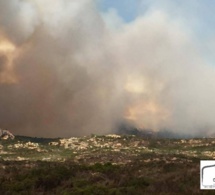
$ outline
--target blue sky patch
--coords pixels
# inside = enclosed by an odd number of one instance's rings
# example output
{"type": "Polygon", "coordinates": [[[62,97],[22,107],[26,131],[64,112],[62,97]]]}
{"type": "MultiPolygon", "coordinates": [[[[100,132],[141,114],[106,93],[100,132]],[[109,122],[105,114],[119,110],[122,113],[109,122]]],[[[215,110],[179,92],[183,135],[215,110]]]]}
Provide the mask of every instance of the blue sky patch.
{"type": "Polygon", "coordinates": [[[140,0],[105,0],[101,0],[99,5],[102,11],[102,12],[106,12],[110,9],[112,8],[116,9],[119,16],[126,22],[130,22],[134,20],[137,16],[139,12],[139,6],[140,0]]]}

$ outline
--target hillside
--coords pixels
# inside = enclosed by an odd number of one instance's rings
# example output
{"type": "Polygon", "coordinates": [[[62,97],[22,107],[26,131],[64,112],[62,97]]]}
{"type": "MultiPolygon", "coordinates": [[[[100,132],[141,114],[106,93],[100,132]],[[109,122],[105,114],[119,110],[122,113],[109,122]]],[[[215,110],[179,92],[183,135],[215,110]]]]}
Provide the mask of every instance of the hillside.
{"type": "Polygon", "coordinates": [[[18,136],[13,140],[0,140],[0,194],[147,194],[151,193],[158,194],[167,194],[178,193],[182,194],[193,193],[197,194],[203,192],[199,190],[200,181],[199,163],[200,159],[215,159],[215,139],[210,138],[200,139],[173,139],[147,138],[130,135],[121,135],[111,134],[102,136],[95,135],[65,139],[56,138],[56,139],[35,138],[18,136]]]}

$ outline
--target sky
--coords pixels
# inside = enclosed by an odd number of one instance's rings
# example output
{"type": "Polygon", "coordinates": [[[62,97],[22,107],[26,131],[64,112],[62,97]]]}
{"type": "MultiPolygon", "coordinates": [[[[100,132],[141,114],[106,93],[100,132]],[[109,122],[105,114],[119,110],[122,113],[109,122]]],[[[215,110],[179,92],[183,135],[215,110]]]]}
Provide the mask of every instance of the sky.
{"type": "Polygon", "coordinates": [[[126,0],[122,1],[118,0],[119,1],[109,0],[101,0],[99,3],[99,7],[102,12],[108,12],[109,9],[115,9],[121,18],[126,22],[132,22],[138,15],[139,10],[140,2],[139,0],[126,0]]]}
{"type": "Polygon", "coordinates": [[[140,15],[144,15],[149,9],[157,9],[165,11],[173,17],[177,17],[181,19],[188,25],[192,28],[196,27],[195,31],[196,30],[200,31],[201,29],[204,30],[200,33],[206,34],[210,34],[214,32],[214,21],[215,23],[214,11],[215,1],[206,0],[202,1],[203,0],[192,0],[188,1],[184,0],[159,0],[161,1],[153,0],[123,0],[125,1],[119,0],[100,0],[98,4],[100,11],[106,12],[110,9],[115,9],[120,17],[122,17],[125,22],[131,22],[140,15]]]}
{"type": "Polygon", "coordinates": [[[206,59],[211,65],[215,66],[214,46],[209,44],[211,40],[214,41],[215,25],[214,26],[215,20],[215,13],[214,15],[215,2],[208,0],[188,0],[190,1],[182,0],[129,0],[98,0],[98,8],[102,13],[106,13],[111,10],[115,10],[115,13],[120,17],[124,24],[131,23],[137,18],[146,14],[151,10],[155,9],[163,11],[176,20],[179,20],[190,32],[197,43],[200,42],[202,51],[204,54],[206,59]]]}
{"type": "Polygon", "coordinates": [[[167,129],[179,133],[190,133],[195,135],[215,133],[215,59],[214,55],[215,47],[215,17],[214,10],[215,2],[207,0],[95,0],[0,0],[0,128],[9,129],[14,134],[45,137],[67,137],[94,134],[114,133],[121,124],[127,124],[140,129],[150,129],[156,131],[167,129]]]}
{"type": "Polygon", "coordinates": [[[204,38],[213,36],[215,29],[214,23],[215,21],[214,11],[215,3],[214,1],[207,0],[201,1],[203,0],[188,0],[190,1],[182,0],[159,0],[161,1],[153,0],[123,0],[125,1],[119,0],[99,0],[98,3],[98,9],[102,12],[107,12],[112,9],[114,9],[118,15],[126,23],[130,23],[140,16],[145,14],[149,11],[153,9],[161,10],[165,12],[172,17],[179,20],[191,30],[193,34],[199,38],[204,38]]]}

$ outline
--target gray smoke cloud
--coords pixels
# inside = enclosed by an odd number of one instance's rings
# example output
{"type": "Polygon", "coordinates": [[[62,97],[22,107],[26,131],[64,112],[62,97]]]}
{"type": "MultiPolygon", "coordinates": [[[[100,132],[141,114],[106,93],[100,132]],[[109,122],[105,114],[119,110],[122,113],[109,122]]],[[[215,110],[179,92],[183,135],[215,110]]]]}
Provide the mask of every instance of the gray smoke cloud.
{"type": "Polygon", "coordinates": [[[0,125],[4,128],[11,129],[14,134],[21,134],[34,136],[57,137],[83,135],[94,133],[103,134],[111,132],[122,121],[127,121],[138,127],[156,130],[165,128],[173,131],[197,133],[201,131],[211,131],[215,125],[213,118],[215,102],[214,68],[208,65],[201,53],[188,28],[178,19],[173,18],[165,12],[156,8],[148,10],[145,14],[138,17],[132,22],[125,24],[113,9],[103,15],[98,11],[96,2],[91,0],[75,0],[71,1],[63,0],[0,0],[0,121],[0,125]]]}

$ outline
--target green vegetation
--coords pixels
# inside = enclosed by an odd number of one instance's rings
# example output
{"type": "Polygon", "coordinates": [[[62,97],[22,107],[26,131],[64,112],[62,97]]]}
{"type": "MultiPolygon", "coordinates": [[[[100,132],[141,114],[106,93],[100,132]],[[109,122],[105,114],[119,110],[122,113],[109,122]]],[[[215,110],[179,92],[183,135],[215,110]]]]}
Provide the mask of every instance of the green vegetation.
{"type": "Polygon", "coordinates": [[[200,159],[214,159],[215,157],[213,150],[215,143],[215,139],[189,139],[185,140],[179,139],[145,139],[138,137],[132,136],[110,137],[93,135],[88,137],[76,138],[69,142],[69,146],[65,141],[65,146],[59,144],[53,145],[49,145],[50,142],[60,143],[60,139],[46,139],[31,138],[19,137],[14,140],[0,140],[0,194],[55,194],[59,195],[82,194],[95,194],[102,195],[110,194],[115,195],[126,194],[130,195],[147,194],[213,194],[213,191],[203,191],[199,190],[200,182],[199,163],[200,159]]]}

